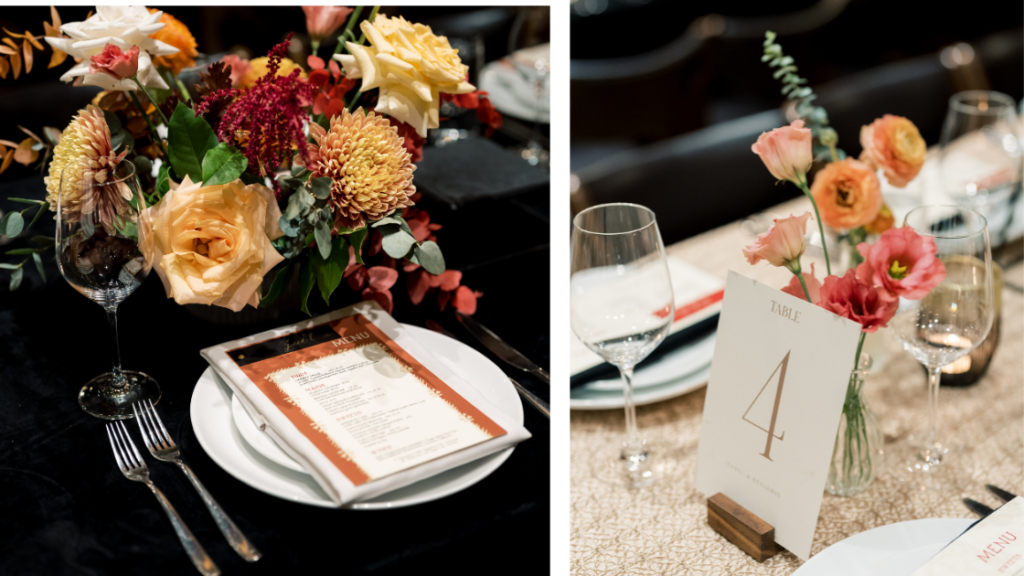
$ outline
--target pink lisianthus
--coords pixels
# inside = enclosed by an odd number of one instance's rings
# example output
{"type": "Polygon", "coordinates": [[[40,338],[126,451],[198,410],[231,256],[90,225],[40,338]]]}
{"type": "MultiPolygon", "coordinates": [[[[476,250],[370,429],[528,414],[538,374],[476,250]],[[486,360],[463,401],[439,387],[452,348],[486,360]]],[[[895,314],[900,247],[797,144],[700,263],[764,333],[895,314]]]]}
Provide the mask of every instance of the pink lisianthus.
{"type": "Polygon", "coordinates": [[[760,156],[765,165],[773,176],[780,180],[787,180],[797,184],[806,181],[806,173],[813,161],[812,148],[811,142],[812,138],[811,130],[803,127],[803,120],[794,120],[790,126],[778,128],[766,133],[762,133],[756,143],[752,145],[752,151],[760,156]]]}
{"type": "Polygon", "coordinates": [[[807,292],[806,294],[799,278],[796,274],[792,276],[788,285],[781,291],[806,301],[809,293],[811,304],[818,304],[821,299],[821,282],[817,280],[814,274],[814,263],[811,263],[810,272],[803,272],[801,273],[807,286],[807,292]]]}
{"type": "Polygon", "coordinates": [[[743,248],[743,253],[750,264],[755,264],[763,259],[773,266],[786,266],[792,270],[799,269],[799,259],[806,249],[805,234],[807,220],[811,217],[810,211],[805,214],[774,220],[774,225],[766,232],[758,236],[755,242],[743,248]],[[793,262],[796,262],[795,269],[793,262]]]}
{"type": "Polygon", "coordinates": [[[353,12],[353,8],[333,6],[302,6],[306,19],[307,30],[311,38],[318,42],[330,36],[346,22],[349,15],[353,12]]]}
{"type": "Polygon", "coordinates": [[[119,80],[130,79],[137,74],[139,66],[138,60],[140,51],[139,47],[134,45],[127,51],[123,51],[117,46],[108,43],[100,53],[90,57],[89,74],[105,73],[119,80]]]}
{"type": "Polygon", "coordinates": [[[890,294],[893,301],[899,296],[912,300],[921,299],[945,278],[945,267],[936,255],[936,248],[934,239],[920,235],[910,227],[891,228],[883,233],[875,244],[862,243],[857,246],[865,261],[858,266],[856,272],[859,277],[872,284],[880,287],[890,294]]]}
{"type": "Polygon", "coordinates": [[[826,277],[820,289],[820,300],[817,305],[838,315],[861,324],[863,332],[872,333],[879,328],[884,328],[895,314],[898,307],[898,301],[888,296],[883,289],[873,286],[863,279],[859,278],[854,270],[850,270],[841,278],[835,275],[826,277]]]}

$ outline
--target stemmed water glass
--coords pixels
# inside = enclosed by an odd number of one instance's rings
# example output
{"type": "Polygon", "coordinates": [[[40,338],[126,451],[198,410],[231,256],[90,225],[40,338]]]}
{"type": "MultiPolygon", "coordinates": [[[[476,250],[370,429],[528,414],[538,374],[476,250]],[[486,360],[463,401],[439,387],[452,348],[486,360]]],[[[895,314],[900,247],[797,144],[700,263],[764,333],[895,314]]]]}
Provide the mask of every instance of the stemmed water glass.
{"type": "Polygon", "coordinates": [[[942,367],[966,355],[985,339],[993,323],[995,305],[990,243],[986,218],[974,210],[955,206],[925,206],[912,210],[906,217],[903,225],[911,227],[920,235],[934,240],[938,258],[945,267],[945,279],[921,300],[900,299],[898,311],[890,324],[893,332],[902,344],[928,371],[928,394],[927,427],[923,432],[910,437],[902,452],[897,450],[898,477],[920,488],[943,489],[960,487],[967,474],[963,450],[951,449],[948,435],[938,422],[938,393],[942,367]],[[953,453],[960,462],[951,466],[953,453]]]}
{"type": "Polygon", "coordinates": [[[112,371],[95,377],[86,383],[79,393],[78,401],[83,410],[93,416],[110,420],[132,418],[132,404],[144,401],[157,403],[162,395],[159,386],[153,378],[141,372],[121,369],[116,316],[117,306],[140,285],[150,271],[152,263],[143,247],[151,233],[141,213],[146,206],[132,162],[124,161],[114,164],[106,158],[101,162],[93,158],[67,165],[61,172],[57,211],[56,250],[58,266],[64,278],[74,289],[106,309],[111,342],[112,371]]]}
{"type": "MultiPolygon", "coordinates": [[[[954,202],[976,210],[989,217],[1005,218],[1011,211],[993,209],[1004,204],[1018,188],[1021,178],[1020,164],[1022,151],[1019,136],[1020,127],[1016,113],[1014,100],[1008,95],[993,91],[974,90],[957,93],[951,97],[940,140],[939,176],[941,184],[954,202]]],[[[1006,239],[998,232],[1005,229],[1009,222],[990,221],[997,245],[1006,239]]]]}
{"type": "Polygon", "coordinates": [[[632,380],[634,368],[665,339],[674,318],[674,298],[661,236],[653,212],[643,206],[619,203],[594,206],[579,213],[573,220],[570,315],[573,332],[588,348],[619,369],[622,377],[625,406],[626,432],[621,445],[609,447],[594,464],[598,477],[614,483],[630,486],[642,486],[655,479],[650,445],[637,429],[632,380]]]}

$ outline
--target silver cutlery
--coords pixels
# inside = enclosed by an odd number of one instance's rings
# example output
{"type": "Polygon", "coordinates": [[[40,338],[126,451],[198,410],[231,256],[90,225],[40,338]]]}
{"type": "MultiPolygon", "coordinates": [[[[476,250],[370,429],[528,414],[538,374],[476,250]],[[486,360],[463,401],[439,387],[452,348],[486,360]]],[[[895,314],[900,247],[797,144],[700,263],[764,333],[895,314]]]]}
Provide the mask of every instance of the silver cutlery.
{"type": "Polygon", "coordinates": [[[136,419],[148,450],[158,460],[175,464],[183,471],[200,495],[218,527],[233,549],[247,562],[256,562],[262,555],[237,527],[205,488],[191,469],[181,458],[179,449],[167,431],[151,403],[144,402],[133,405],[136,419]]]}
{"type": "Polygon", "coordinates": [[[994,486],[990,484],[986,484],[986,488],[992,493],[999,498],[1005,502],[1008,502],[1017,496],[998,487],[994,486]]]}
{"type": "Polygon", "coordinates": [[[143,483],[154,493],[167,515],[183,547],[197,570],[205,576],[220,576],[220,570],[204,550],[166,497],[149,479],[149,470],[130,437],[122,421],[107,424],[107,433],[120,471],[130,480],[143,483]]]}
{"type": "Polygon", "coordinates": [[[550,385],[550,379],[546,371],[531,361],[518,351],[506,343],[494,333],[471,317],[456,311],[456,317],[470,333],[474,335],[482,344],[506,363],[520,370],[533,374],[546,383],[550,385]]]}
{"type": "Polygon", "coordinates": [[[994,509],[986,505],[969,498],[963,498],[964,504],[973,512],[977,514],[982,518],[983,518],[994,512],[994,509]]]}
{"type": "MultiPolygon", "coordinates": [[[[532,393],[516,381],[510,378],[508,378],[522,398],[545,417],[550,418],[550,409],[547,403],[532,393]]],[[[459,342],[460,339],[433,320],[427,320],[426,325],[429,329],[459,342]]]]}

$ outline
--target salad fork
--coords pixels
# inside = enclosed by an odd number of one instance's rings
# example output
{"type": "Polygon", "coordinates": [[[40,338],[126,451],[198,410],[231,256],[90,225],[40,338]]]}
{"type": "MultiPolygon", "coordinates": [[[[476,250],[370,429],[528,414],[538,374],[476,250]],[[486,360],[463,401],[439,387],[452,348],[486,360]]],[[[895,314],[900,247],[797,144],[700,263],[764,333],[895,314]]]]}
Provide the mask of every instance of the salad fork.
{"type": "Polygon", "coordinates": [[[122,421],[108,423],[106,427],[109,439],[119,468],[123,475],[130,480],[143,483],[154,493],[167,515],[183,547],[197,570],[205,576],[220,576],[220,570],[204,550],[166,497],[149,479],[149,470],[130,437],[122,421]]]}
{"type": "Polygon", "coordinates": [[[181,458],[179,449],[167,431],[151,403],[142,402],[133,405],[135,416],[146,445],[152,456],[161,461],[173,463],[180,467],[200,495],[218,527],[233,549],[246,561],[255,562],[261,558],[261,554],[239,529],[221,508],[190,468],[181,458]]]}

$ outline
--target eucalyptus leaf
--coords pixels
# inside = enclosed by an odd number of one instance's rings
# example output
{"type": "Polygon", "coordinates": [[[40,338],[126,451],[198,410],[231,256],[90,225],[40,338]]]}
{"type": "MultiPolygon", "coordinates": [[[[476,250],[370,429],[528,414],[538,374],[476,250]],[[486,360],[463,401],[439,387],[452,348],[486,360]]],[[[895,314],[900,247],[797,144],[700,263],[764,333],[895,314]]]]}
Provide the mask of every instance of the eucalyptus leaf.
{"type": "Polygon", "coordinates": [[[18,268],[12,272],[10,281],[9,290],[13,291],[17,290],[20,285],[22,281],[23,275],[23,268],[18,268]]]}
{"type": "Polygon", "coordinates": [[[42,216],[43,214],[49,211],[41,205],[37,210],[37,211],[31,222],[29,224],[27,228],[31,228],[42,216]]]}
{"type": "Polygon", "coordinates": [[[416,244],[415,238],[396,225],[389,225],[380,229],[383,235],[382,246],[385,252],[390,256],[397,259],[405,258],[409,253],[410,249],[416,244]]]}
{"type": "Polygon", "coordinates": [[[303,181],[299,178],[286,176],[278,179],[279,184],[283,189],[291,191],[299,189],[303,185],[303,181]]]}
{"type": "Polygon", "coordinates": [[[393,217],[385,217],[372,223],[371,226],[376,228],[377,227],[385,226],[390,224],[394,224],[401,225],[402,221],[401,219],[393,217]]]}
{"type": "Polygon", "coordinates": [[[262,298],[259,303],[259,308],[265,308],[276,300],[284,291],[291,280],[293,267],[293,262],[289,262],[283,269],[279,270],[272,283],[267,295],[262,298]]]}
{"type": "Polygon", "coordinates": [[[325,303],[330,304],[329,299],[334,290],[340,285],[344,272],[348,264],[348,254],[346,238],[342,236],[336,236],[332,243],[329,258],[323,259],[319,251],[312,251],[311,261],[314,266],[317,284],[325,303]]]}
{"type": "Polygon", "coordinates": [[[331,256],[332,248],[332,244],[330,232],[330,228],[325,222],[321,222],[314,228],[314,233],[318,250],[322,259],[326,260],[331,256]]]}
{"type": "Polygon", "coordinates": [[[282,231],[286,236],[294,238],[300,234],[300,228],[293,225],[293,220],[286,219],[283,215],[279,220],[279,226],[282,231]]]}
{"type": "Polygon", "coordinates": [[[207,152],[202,161],[203,185],[219,185],[228,183],[238,179],[248,166],[248,159],[236,148],[221,143],[207,152]]]}
{"type": "Polygon", "coordinates": [[[427,272],[436,275],[442,274],[445,270],[445,262],[439,246],[434,241],[427,241],[413,248],[414,257],[411,260],[421,265],[427,272]]]}
{"type": "Polygon", "coordinates": [[[201,182],[203,177],[203,159],[208,152],[218,146],[218,140],[211,126],[200,116],[196,116],[192,110],[180,101],[169,120],[167,147],[170,163],[178,175],[182,177],[188,176],[193,182],[201,182]]]}
{"type": "Polygon", "coordinates": [[[7,255],[26,255],[33,254],[44,251],[48,249],[48,247],[44,247],[40,248],[21,248],[9,250],[4,253],[7,255]]]}
{"type": "Polygon", "coordinates": [[[42,235],[37,235],[32,238],[31,241],[37,244],[44,245],[47,247],[54,247],[56,238],[42,235]]]}
{"type": "Polygon", "coordinates": [[[116,131],[111,131],[111,143],[114,150],[130,149],[135,139],[125,130],[121,129],[116,131]]]}
{"type": "Polygon", "coordinates": [[[7,212],[0,220],[0,236],[6,235],[6,227],[9,221],[10,221],[11,215],[17,212],[7,212]]]}
{"type": "Polygon", "coordinates": [[[309,182],[310,193],[318,199],[325,199],[330,197],[333,179],[329,177],[320,177],[316,178],[311,178],[309,182]]]}
{"type": "Polygon", "coordinates": [[[14,197],[8,197],[7,200],[14,202],[20,203],[24,204],[37,205],[47,204],[47,202],[38,200],[29,199],[14,197]]]}
{"type": "Polygon", "coordinates": [[[152,173],[153,163],[151,159],[145,156],[139,155],[132,160],[138,174],[144,174],[148,176],[152,173]]]}
{"type": "Polygon", "coordinates": [[[0,263],[0,269],[16,270],[20,268],[18,265],[11,264],[5,263],[0,263]]]}
{"type": "Polygon", "coordinates": [[[103,114],[107,125],[111,133],[115,132],[122,129],[122,125],[120,120],[118,116],[114,113],[107,110],[103,110],[103,114]]]}
{"type": "Polygon", "coordinates": [[[34,253],[32,256],[35,266],[43,281],[46,282],[46,276],[42,260],[39,253],[34,253]]]}
{"type": "Polygon", "coordinates": [[[3,219],[6,220],[5,235],[9,238],[13,238],[19,235],[24,230],[24,219],[20,212],[11,212],[3,219]]]}
{"type": "Polygon", "coordinates": [[[299,277],[300,305],[300,310],[310,316],[311,316],[307,306],[308,302],[308,298],[315,283],[313,264],[312,263],[314,252],[310,250],[308,261],[301,265],[299,277]]]}
{"type": "Polygon", "coordinates": [[[348,241],[353,247],[355,256],[357,263],[363,265],[365,264],[362,258],[361,253],[362,248],[369,231],[368,227],[364,227],[347,235],[348,241]]]}

